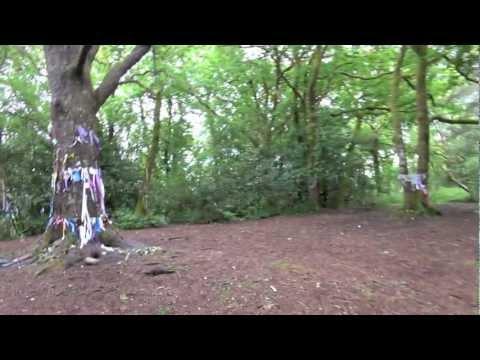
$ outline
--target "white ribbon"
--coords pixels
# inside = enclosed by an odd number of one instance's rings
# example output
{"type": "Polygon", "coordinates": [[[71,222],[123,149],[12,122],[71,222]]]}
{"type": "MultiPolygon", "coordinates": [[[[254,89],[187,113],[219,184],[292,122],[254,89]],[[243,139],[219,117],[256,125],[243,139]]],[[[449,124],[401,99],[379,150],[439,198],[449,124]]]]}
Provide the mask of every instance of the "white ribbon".
{"type": "Polygon", "coordinates": [[[398,177],[402,184],[409,183],[413,185],[415,189],[421,191],[426,194],[427,192],[427,188],[423,182],[426,178],[426,174],[412,174],[406,175],[402,174],[398,176],[398,177]]]}
{"type": "Polygon", "coordinates": [[[87,190],[90,186],[89,181],[89,173],[88,168],[82,168],[81,173],[81,177],[83,181],[82,207],[81,214],[81,223],[83,223],[79,226],[80,248],[82,248],[91,240],[92,236],[92,229],[90,216],[88,212],[87,190]]]}

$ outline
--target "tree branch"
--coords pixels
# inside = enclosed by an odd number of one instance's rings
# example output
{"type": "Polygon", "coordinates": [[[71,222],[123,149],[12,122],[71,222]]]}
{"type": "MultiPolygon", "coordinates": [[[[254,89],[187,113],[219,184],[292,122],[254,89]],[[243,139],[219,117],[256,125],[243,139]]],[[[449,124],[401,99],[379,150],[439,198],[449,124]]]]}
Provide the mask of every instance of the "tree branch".
{"type": "Polygon", "coordinates": [[[365,77],[351,74],[344,72],[338,72],[339,74],[352,78],[364,80],[374,80],[382,77],[385,76],[393,74],[393,70],[389,72],[383,73],[375,76],[369,77],[365,77]]]}
{"type": "MultiPolygon", "coordinates": [[[[416,91],[416,85],[411,82],[408,76],[402,76],[402,78],[412,90],[416,91]]],[[[430,93],[427,94],[427,95],[432,103],[433,106],[436,107],[436,103],[434,98],[432,94],[430,93]]]]}
{"type": "Polygon", "coordinates": [[[280,73],[281,78],[284,80],[287,85],[294,93],[297,97],[303,101],[304,101],[304,97],[303,96],[298,90],[288,79],[285,75],[284,73],[280,73]]]}
{"type": "Polygon", "coordinates": [[[120,80],[122,76],[140,60],[150,49],[151,45],[137,45],[127,57],[122,61],[114,65],[107,75],[105,77],[102,82],[95,91],[95,96],[97,100],[97,108],[100,108],[110,95],[112,95],[118,86],[120,80]]]}
{"type": "Polygon", "coordinates": [[[430,121],[437,121],[445,123],[461,125],[478,125],[479,123],[479,121],[478,120],[470,119],[451,119],[445,118],[441,116],[433,116],[430,121]]]}
{"type": "Polygon", "coordinates": [[[87,56],[92,47],[91,45],[83,45],[80,50],[78,58],[74,66],[74,70],[77,75],[81,75],[83,71],[83,68],[87,58],[87,56]]]}
{"type": "Polygon", "coordinates": [[[455,177],[453,173],[447,166],[448,165],[444,165],[443,168],[445,172],[446,172],[449,179],[451,181],[466,192],[470,194],[471,194],[471,191],[467,185],[463,184],[460,180],[455,177]]]}
{"type": "Polygon", "coordinates": [[[462,70],[460,68],[459,64],[451,59],[446,55],[443,55],[443,58],[447,60],[450,64],[454,66],[456,71],[466,80],[470,82],[472,82],[476,84],[479,84],[479,80],[477,79],[472,78],[462,70]]]}
{"type": "Polygon", "coordinates": [[[366,111],[375,111],[375,110],[379,111],[390,112],[390,109],[387,107],[373,106],[369,106],[367,107],[350,110],[347,110],[336,113],[330,114],[330,116],[335,117],[350,113],[356,113],[366,111]]]}

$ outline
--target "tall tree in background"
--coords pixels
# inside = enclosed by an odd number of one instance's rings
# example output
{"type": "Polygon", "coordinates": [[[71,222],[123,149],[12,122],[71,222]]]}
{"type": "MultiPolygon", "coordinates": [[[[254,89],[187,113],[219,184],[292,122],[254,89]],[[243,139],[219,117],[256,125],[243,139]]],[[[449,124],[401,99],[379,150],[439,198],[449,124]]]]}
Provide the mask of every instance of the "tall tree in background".
{"type": "MultiPolygon", "coordinates": [[[[393,141],[395,150],[399,163],[399,175],[402,177],[407,178],[409,174],[408,167],[408,162],[407,155],[403,138],[402,123],[402,115],[399,109],[400,88],[402,80],[402,67],[404,63],[405,56],[408,48],[405,45],[401,47],[395,67],[393,77],[390,100],[390,109],[393,126],[393,141]]],[[[415,193],[412,189],[409,182],[405,181],[402,183],[404,198],[404,209],[412,210],[416,208],[416,204],[415,193]]]]}
{"type": "Polygon", "coordinates": [[[417,153],[418,157],[417,164],[417,173],[425,176],[423,182],[426,189],[424,193],[420,196],[421,202],[426,208],[430,208],[428,197],[428,186],[430,135],[428,104],[427,82],[428,60],[427,56],[428,46],[426,45],[415,45],[411,47],[417,55],[416,82],[416,112],[417,132],[418,136],[417,141],[417,153]]]}
{"type": "Polygon", "coordinates": [[[153,55],[152,62],[152,69],[154,80],[152,88],[147,88],[146,90],[154,101],[153,120],[152,139],[150,143],[145,166],[143,180],[140,186],[135,212],[137,215],[144,216],[147,214],[147,199],[156,165],[156,159],[159,152],[160,138],[160,126],[161,128],[160,120],[163,97],[163,86],[160,85],[158,81],[158,71],[156,61],[156,51],[154,46],[152,50],[153,55]]]}
{"type": "Polygon", "coordinates": [[[90,72],[92,63],[99,49],[98,45],[49,45],[44,47],[51,98],[52,137],[55,144],[55,156],[52,182],[53,194],[50,221],[46,231],[45,245],[64,237],[66,232],[76,232],[83,245],[91,240],[104,241],[107,237],[99,233],[98,229],[104,229],[106,214],[103,203],[103,184],[98,163],[100,152],[100,144],[96,134],[98,122],[96,114],[100,108],[115,91],[122,76],[148,52],[150,45],[138,45],[121,61],[113,66],[96,89],[93,89],[90,72]]]}

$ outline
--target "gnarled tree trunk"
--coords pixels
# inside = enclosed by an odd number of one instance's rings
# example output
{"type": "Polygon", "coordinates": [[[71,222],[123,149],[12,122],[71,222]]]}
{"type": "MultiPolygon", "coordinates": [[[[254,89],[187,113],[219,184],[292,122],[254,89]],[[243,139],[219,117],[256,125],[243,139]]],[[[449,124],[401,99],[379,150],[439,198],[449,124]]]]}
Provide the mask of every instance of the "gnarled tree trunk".
{"type": "Polygon", "coordinates": [[[149,46],[139,45],[122,61],[112,67],[97,89],[93,89],[90,76],[90,67],[100,46],[80,45],[49,45],[44,47],[51,98],[52,136],[55,146],[55,157],[53,166],[52,187],[53,192],[50,219],[47,227],[44,246],[56,240],[71,235],[76,239],[80,238],[80,245],[103,241],[113,246],[115,241],[101,233],[105,228],[107,216],[103,201],[104,193],[102,175],[98,165],[101,148],[96,134],[98,123],[96,113],[109,96],[114,93],[122,76],[148,52],[149,46]]]}

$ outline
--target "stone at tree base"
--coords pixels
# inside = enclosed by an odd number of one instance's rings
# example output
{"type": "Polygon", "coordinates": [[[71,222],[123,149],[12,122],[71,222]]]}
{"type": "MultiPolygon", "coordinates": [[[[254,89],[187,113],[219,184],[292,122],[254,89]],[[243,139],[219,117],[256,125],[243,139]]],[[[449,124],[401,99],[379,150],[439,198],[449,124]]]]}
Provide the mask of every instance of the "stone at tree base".
{"type": "Polygon", "coordinates": [[[84,257],[84,263],[87,265],[95,265],[99,263],[100,262],[99,258],[90,257],[86,257],[85,259],[84,257]]]}
{"type": "Polygon", "coordinates": [[[163,274],[170,274],[175,273],[175,270],[169,269],[166,268],[161,266],[157,266],[157,267],[151,269],[144,272],[145,275],[151,276],[155,276],[163,274]]]}

